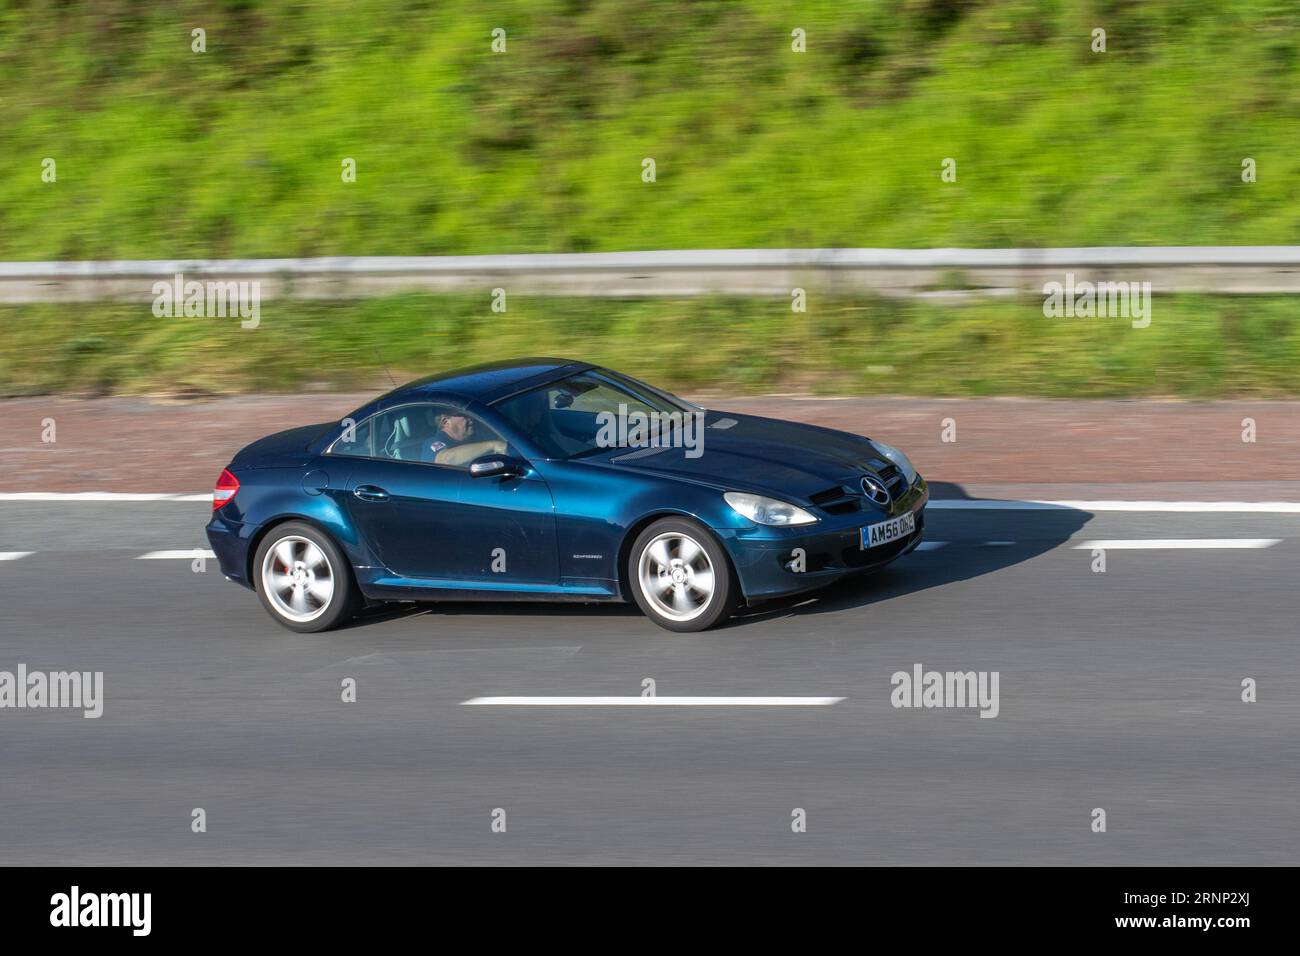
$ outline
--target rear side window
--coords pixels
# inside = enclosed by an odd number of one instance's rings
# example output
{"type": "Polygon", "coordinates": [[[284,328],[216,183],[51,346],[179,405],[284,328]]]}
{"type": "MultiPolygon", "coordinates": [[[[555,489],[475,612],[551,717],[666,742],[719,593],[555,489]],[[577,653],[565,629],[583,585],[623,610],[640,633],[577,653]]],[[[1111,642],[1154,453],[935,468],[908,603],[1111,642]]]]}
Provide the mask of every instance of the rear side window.
{"type": "Polygon", "coordinates": [[[360,423],[351,422],[344,420],[344,432],[330,447],[326,453],[333,455],[359,457],[371,457],[373,453],[371,441],[373,417],[360,423]]]}
{"type": "Polygon", "coordinates": [[[508,453],[508,445],[496,432],[476,417],[459,408],[437,404],[415,403],[379,412],[350,430],[346,429],[327,451],[329,455],[373,458],[467,468],[470,462],[483,455],[508,453]]]}
{"type": "Polygon", "coordinates": [[[335,454],[365,455],[380,459],[467,468],[471,461],[486,454],[507,454],[508,445],[493,429],[463,409],[445,405],[416,403],[396,407],[376,414],[367,421],[364,436],[360,427],[350,451],[337,450],[345,447],[340,440],[331,451],[335,454]]]}
{"type": "Polygon", "coordinates": [[[375,457],[399,461],[434,462],[438,451],[446,447],[448,441],[441,434],[442,421],[458,414],[457,410],[446,406],[430,404],[414,404],[397,407],[374,416],[375,457]]]}

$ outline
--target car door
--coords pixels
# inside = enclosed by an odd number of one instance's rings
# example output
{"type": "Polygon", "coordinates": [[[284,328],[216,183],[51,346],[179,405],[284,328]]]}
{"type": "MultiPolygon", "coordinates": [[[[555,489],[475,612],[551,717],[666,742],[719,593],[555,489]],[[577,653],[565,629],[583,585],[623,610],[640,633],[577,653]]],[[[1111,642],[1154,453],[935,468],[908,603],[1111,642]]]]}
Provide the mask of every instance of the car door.
{"type": "Polygon", "coordinates": [[[555,507],[549,486],[536,470],[521,459],[516,459],[524,470],[523,474],[486,477],[474,477],[467,473],[460,487],[460,526],[465,532],[465,576],[502,588],[559,585],[555,507]]]}
{"type": "Polygon", "coordinates": [[[471,478],[467,460],[451,465],[436,462],[457,449],[436,450],[448,436],[437,429],[440,417],[467,419],[475,433],[466,440],[511,452],[499,434],[463,408],[421,403],[388,410],[373,417],[371,457],[358,461],[348,480],[347,508],[359,533],[383,564],[401,577],[508,589],[517,585],[553,585],[558,583],[554,506],[545,480],[529,467],[523,475],[471,478]]]}
{"type": "Polygon", "coordinates": [[[346,505],[358,534],[363,538],[369,550],[390,570],[402,577],[430,579],[457,578],[468,557],[461,553],[466,543],[457,525],[459,487],[464,475],[457,469],[416,462],[368,459],[357,461],[347,482],[346,505]]]}
{"type": "Polygon", "coordinates": [[[436,417],[449,409],[432,403],[417,403],[389,409],[372,417],[365,425],[367,456],[354,459],[343,499],[355,529],[371,553],[387,568],[401,577],[424,579],[454,579],[463,575],[467,557],[464,537],[457,524],[459,489],[466,472],[461,469],[422,460],[424,448],[436,430],[436,417]]]}

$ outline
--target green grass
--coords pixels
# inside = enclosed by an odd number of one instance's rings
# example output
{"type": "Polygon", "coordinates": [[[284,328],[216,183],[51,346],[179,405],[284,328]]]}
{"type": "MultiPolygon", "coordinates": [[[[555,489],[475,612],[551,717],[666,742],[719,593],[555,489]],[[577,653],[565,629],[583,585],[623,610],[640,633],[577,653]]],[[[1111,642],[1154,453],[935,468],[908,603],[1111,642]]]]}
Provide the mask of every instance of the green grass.
{"type": "Polygon", "coordinates": [[[55,259],[465,253],[783,246],[1000,246],[1294,242],[1300,222],[1300,10],[1281,0],[987,0],[897,0],[887,3],[642,0],[320,0],[266,4],[237,0],[44,4],[0,0],[0,259],[55,259]],[[507,29],[507,53],[489,52],[494,27],[507,29]],[[1088,48],[1094,27],[1107,29],[1108,52],[1088,48]],[[807,30],[807,53],[790,52],[794,27],[807,30]],[[957,183],[939,180],[945,157],[957,159],[957,183]],[[190,52],[194,27],[207,31],[207,53],[190,52]],[[344,157],[357,160],[357,183],[340,181],[344,157]],[[1257,183],[1240,181],[1245,156],[1258,163],[1257,183]],[[657,182],[640,181],[645,156],[657,162],[657,182]],[[41,161],[57,162],[57,182],[41,182],[41,161]]]}
{"type": "MultiPolygon", "coordinates": [[[[0,260],[478,253],[795,246],[1023,246],[1293,243],[1300,230],[1300,9],[1282,0],[939,0],[768,2],[757,0],[319,0],[263,4],[242,0],[105,0],[57,5],[0,0],[0,260]],[[490,52],[493,28],[507,30],[507,53],[490,52]],[[807,30],[807,53],[790,51],[793,28],[807,30]],[[1257,161],[1258,182],[1241,182],[1243,158],[1257,161]],[[1095,27],[1107,30],[1107,53],[1089,49],[1095,27]],[[190,51],[194,28],[206,29],[207,53],[190,51]],[[657,182],[641,182],[643,158],[657,161],[657,182]],[[941,162],[957,160],[957,182],[941,182],[941,162]],[[42,182],[42,159],[57,161],[57,182],[42,182]],[[358,181],[342,182],[342,159],[356,160],[358,181]]],[[[601,301],[511,298],[508,316],[491,314],[484,297],[403,297],[339,303],[265,302],[262,329],[243,331],[231,320],[156,320],[141,305],[0,307],[0,394],[60,391],[133,393],[374,386],[382,377],[376,346],[398,376],[537,351],[588,357],[681,389],[807,389],[830,393],[1219,396],[1296,394],[1300,381],[1294,299],[1161,297],[1150,329],[1134,330],[1121,320],[1044,320],[1038,299],[947,304],[814,298],[807,315],[791,315],[787,299],[601,301]]]]}
{"type": "Polygon", "coordinates": [[[822,394],[1021,395],[1060,397],[1280,397],[1300,393],[1300,318],[1290,297],[1159,297],[1153,301],[1151,326],[1136,330],[1124,319],[1046,319],[1040,299],[971,301],[965,304],[810,296],[807,313],[792,313],[787,298],[607,300],[511,297],[507,314],[491,313],[489,297],[412,295],[352,302],[319,303],[293,300],[263,301],[260,328],[242,330],[237,319],[156,319],[147,304],[0,306],[0,395],[66,391],[85,394],[179,394],[316,389],[376,389],[387,380],[385,363],[399,382],[428,372],[512,356],[543,354],[588,359],[681,391],[746,392],[804,390],[822,394]]]}

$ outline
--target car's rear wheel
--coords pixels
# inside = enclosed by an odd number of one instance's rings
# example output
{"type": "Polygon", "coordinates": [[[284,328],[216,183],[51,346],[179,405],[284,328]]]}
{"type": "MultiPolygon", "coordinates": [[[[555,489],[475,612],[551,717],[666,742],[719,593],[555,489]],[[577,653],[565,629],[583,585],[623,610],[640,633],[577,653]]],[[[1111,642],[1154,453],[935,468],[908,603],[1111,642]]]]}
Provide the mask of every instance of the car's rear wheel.
{"type": "Polygon", "coordinates": [[[735,607],[732,573],[725,551],[712,534],[693,520],[670,518],[654,522],[639,535],[630,550],[628,576],[634,599],[644,613],[663,628],[678,632],[704,631],[727,617],[735,607]]]}
{"type": "Polygon", "coordinates": [[[329,536],[310,525],[300,522],[289,522],[272,529],[258,547],[254,565],[257,590],[264,605],[274,618],[290,630],[303,633],[319,632],[333,628],[350,618],[356,609],[358,592],[345,557],[329,536]]]}

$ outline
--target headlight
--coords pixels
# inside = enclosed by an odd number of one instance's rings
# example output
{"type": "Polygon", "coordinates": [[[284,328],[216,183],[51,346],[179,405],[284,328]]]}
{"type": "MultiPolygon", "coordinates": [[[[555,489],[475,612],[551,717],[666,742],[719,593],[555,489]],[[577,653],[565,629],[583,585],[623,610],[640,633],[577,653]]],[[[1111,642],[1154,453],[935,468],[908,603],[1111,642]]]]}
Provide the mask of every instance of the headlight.
{"type": "Polygon", "coordinates": [[[745,517],[760,524],[772,526],[789,526],[810,524],[818,520],[815,516],[805,510],[787,502],[759,495],[737,492],[726,492],[723,497],[731,508],[745,517]]]}
{"type": "Polygon", "coordinates": [[[869,442],[876,451],[897,466],[904,476],[909,487],[914,483],[917,477],[917,472],[906,455],[897,449],[883,442],[873,440],[869,442]]]}

